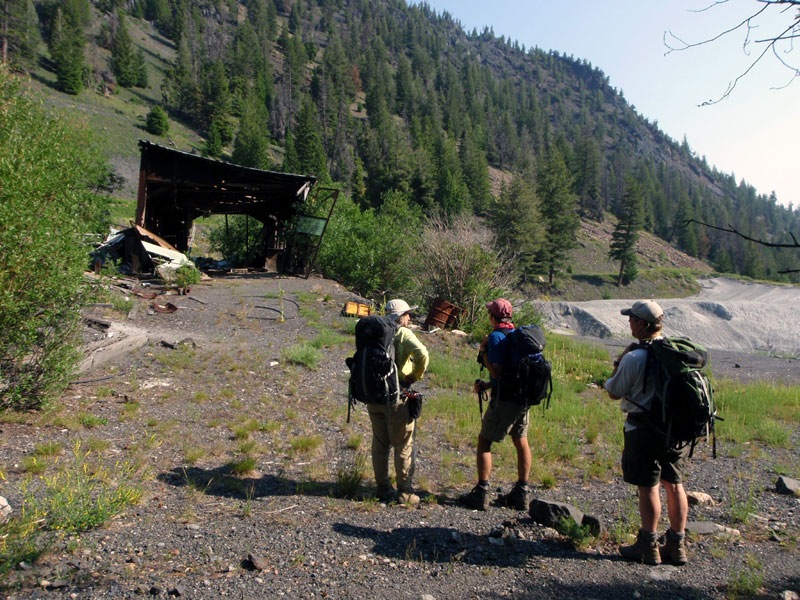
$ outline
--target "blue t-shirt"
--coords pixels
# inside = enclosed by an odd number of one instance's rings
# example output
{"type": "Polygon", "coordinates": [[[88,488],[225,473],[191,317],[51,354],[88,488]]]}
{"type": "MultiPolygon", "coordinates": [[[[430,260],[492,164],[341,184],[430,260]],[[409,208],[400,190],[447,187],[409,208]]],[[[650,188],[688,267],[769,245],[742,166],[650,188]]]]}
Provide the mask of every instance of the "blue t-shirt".
{"type": "MultiPolygon", "coordinates": [[[[504,369],[508,368],[510,359],[510,345],[506,340],[507,335],[513,329],[496,329],[489,334],[487,345],[487,356],[488,362],[501,365],[504,369]]],[[[497,380],[490,375],[490,383],[494,389],[497,385],[497,380]]]]}

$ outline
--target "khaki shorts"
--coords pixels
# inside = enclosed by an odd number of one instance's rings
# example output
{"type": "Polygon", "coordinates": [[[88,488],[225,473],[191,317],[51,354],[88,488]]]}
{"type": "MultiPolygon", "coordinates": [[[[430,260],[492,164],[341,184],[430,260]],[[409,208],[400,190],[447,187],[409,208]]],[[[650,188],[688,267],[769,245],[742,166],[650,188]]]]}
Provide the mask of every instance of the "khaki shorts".
{"type": "Polygon", "coordinates": [[[639,426],[631,431],[624,432],[624,447],[622,455],[622,468],[624,482],[643,487],[654,487],[658,485],[660,480],[675,484],[683,483],[684,478],[685,462],[690,448],[686,446],[680,449],[672,448],[665,448],[665,437],[645,426],[639,426]]]}
{"type": "Polygon", "coordinates": [[[522,438],[527,436],[529,407],[511,402],[492,399],[484,415],[480,435],[484,439],[493,442],[500,442],[509,434],[515,438],[522,438]]]}

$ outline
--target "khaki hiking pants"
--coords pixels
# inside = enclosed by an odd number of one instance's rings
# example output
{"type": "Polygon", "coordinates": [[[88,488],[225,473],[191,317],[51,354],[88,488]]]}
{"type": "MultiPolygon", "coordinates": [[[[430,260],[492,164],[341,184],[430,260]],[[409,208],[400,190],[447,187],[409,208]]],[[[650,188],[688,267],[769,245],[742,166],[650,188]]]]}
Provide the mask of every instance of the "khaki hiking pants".
{"type": "Polygon", "coordinates": [[[387,405],[368,404],[367,407],[371,422],[373,435],[372,442],[372,460],[376,483],[378,487],[386,487],[390,486],[389,465],[390,448],[394,448],[394,458],[397,489],[401,491],[411,491],[414,471],[413,449],[415,421],[409,421],[408,413],[405,401],[401,399],[389,408],[389,421],[387,426],[387,405]]]}

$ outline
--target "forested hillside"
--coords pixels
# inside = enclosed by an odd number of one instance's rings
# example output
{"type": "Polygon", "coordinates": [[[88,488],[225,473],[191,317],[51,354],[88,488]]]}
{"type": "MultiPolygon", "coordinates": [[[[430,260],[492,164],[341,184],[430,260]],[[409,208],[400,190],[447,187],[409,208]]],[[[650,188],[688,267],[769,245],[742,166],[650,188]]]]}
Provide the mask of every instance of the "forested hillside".
{"type": "MultiPolygon", "coordinates": [[[[117,0],[3,0],[0,47],[5,61],[24,71],[43,67],[55,72],[61,94],[112,94],[121,88],[160,90],[161,105],[170,119],[194,129],[203,138],[196,151],[249,166],[311,174],[343,187],[361,214],[372,207],[379,218],[412,214],[445,217],[478,215],[493,228],[499,244],[514,254],[516,274],[526,280],[535,275],[552,280],[566,270],[579,218],[602,221],[610,212],[619,218],[612,256],[621,261],[620,284],[637,276],[635,266],[625,268],[626,244],[634,242],[641,227],[723,271],[763,278],[800,281],[800,275],[779,272],[798,268],[799,251],[774,249],[750,243],[728,233],[685,223],[692,218],[765,240],[791,242],[790,231],[800,231],[800,214],[709,166],[705,157],[695,157],[688,143],[672,140],[630,106],[601,70],[586,60],[524,47],[489,30],[465,32],[454,17],[397,0],[140,0],[124,2],[117,0]],[[133,25],[142,30],[150,24],[173,45],[163,56],[147,56],[154,46],[128,34],[133,25]],[[508,184],[500,195],[492,194],[491,175],[502,171],[508,184]]],[[[156,108],[146,126],[154,134],[164,133],[161,113],[156,108]]]]}

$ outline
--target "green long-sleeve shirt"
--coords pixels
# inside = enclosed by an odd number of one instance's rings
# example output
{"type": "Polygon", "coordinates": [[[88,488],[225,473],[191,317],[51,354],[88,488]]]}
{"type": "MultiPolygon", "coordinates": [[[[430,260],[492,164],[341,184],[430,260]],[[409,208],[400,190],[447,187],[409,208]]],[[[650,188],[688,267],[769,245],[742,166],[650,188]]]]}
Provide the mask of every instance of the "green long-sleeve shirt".
{"type": "Polygon", "coordinates": [[[396,358],[396,362],[398,369],[400,382],[409,385],[421,379],[427,368],[429,363],[429,355],[426,348],[409,328],[403,327],[399,327],[394,339],[396,358]]]}

